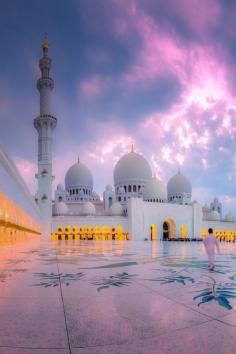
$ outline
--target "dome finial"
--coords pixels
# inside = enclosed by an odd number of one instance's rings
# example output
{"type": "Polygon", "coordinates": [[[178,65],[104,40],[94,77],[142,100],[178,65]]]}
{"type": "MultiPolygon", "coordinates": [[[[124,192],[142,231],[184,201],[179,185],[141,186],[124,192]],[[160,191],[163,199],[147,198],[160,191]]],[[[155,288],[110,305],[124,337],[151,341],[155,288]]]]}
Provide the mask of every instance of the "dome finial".
{"type": "Polygon", "coordinates": [[[46,33],[45,31],[44,36],[44,40],[42,45],[43,53],[46,55],[48,51],[49,46],[48,41],[47,31],[46,33]]]}
{"type": "Polygon", "coordinates": [[[131,148],[131,152],[134,153],[134,145],[132,144],[131,148]]]}
{"type": "Polygon", "coordinates": [[[78,155],[78,161],[77,159],[78,165],[80,163],[80,159],[78,155]]]}

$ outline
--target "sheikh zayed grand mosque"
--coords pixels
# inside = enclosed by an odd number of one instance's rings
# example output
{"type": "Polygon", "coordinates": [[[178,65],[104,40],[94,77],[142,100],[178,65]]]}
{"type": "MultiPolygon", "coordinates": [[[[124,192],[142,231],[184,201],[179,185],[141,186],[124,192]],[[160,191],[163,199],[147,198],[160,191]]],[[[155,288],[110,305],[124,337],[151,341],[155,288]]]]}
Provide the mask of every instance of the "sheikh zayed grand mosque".
{"type": "MultiPolygon", "coordinates": [[[[51,60],[48,54],[48,43],[46,39],[42,45],[43,55],[39,62],[41,76],[36,83],[40,96],[40,115],[34,119],[34,126],[38,133],[38,170],[36,176],[38,183],[38,189],[35,196],[31,197],[21,177],[5,153],[1,149],[1,176],[6,175],[11,176],[12,184],[17,185],[22,194],[22,199],[15,202],[22,205],[22,209],[32,222],[36,221],[43,227],[47,226],[54,236],[64,232],[82,234],[84,238],[102,233],[109,234],[111,229],[115,236],[119,232],[132,240],[193,238],[200,239],[206,234],[208,228],[212,227],[222,236],[226,234],[236,235],[236,227],[234,215],[230,212],[223,216],[221,204],[216,197],[209,205],[202,206],[192,198],[192,189],[191,182],[179,170],[166,184],[153,176],[149,162],[132,147],[116,164],[113,171],[114,181],[105,187],[102,200],[93,188],[93,176],[82,157],[77,159],[65,174],[65,184],[59,184],[53,193],[52,186],[53,177],[52,158],[53,133],[57,124],[57,118],[52,115],[50,105],[52,91],[54,87],[54,81],[50,76],[51,60]]],[[[14,202],[14,195],[8,197],[14,202]]],[[[4,186],[1,187],[4,194],[4,186]]],[[[10,187],[5,186],[5,190],[10,187]]]]}

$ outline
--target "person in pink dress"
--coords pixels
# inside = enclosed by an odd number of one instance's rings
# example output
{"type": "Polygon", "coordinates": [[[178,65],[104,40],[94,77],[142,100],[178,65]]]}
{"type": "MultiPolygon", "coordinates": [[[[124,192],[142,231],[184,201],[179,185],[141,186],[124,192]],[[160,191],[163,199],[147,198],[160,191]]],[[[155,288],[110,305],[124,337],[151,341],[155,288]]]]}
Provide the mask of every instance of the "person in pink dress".
{"type": "Polygon", "coordinates": [[[215,266],[215,254],[216,248],[219,254],[219,245],[215,235],[214,236],[213,229],[211,228],[209,228],[207,237],[205,238],[203,242],[208,258],[209,266],[208,264],[209,270],[213,271],[215,266]]]}

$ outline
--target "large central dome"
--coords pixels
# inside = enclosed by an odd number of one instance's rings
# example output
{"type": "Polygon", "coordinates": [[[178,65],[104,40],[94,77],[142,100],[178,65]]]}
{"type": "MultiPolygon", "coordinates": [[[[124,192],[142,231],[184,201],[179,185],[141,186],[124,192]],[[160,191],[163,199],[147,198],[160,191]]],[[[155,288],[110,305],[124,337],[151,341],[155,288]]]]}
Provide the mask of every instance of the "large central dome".
{"type": "Polygon", "coordinates": [[[141,182],[141,181],[145,182],[151,179],[152,178],[152,174],[150,166],[146,159],[144,157],[133,151],[131,151],[131,152],[127,154],[120,158],[120,159],[117,163],[114,169],[114,184],[116,185],[121,184],[125,182],[134,182],[136,181],[141,182]]]}
{"type": "Polygon", "coordinates": [[[87,166],[82,163],[78,160],[78,162],[71,166],[67,172],[65,178],[65,186],[67,190],[70,188],[84,186],[92,187],[93,185],[93,178],[91,173],[87,166]]]}

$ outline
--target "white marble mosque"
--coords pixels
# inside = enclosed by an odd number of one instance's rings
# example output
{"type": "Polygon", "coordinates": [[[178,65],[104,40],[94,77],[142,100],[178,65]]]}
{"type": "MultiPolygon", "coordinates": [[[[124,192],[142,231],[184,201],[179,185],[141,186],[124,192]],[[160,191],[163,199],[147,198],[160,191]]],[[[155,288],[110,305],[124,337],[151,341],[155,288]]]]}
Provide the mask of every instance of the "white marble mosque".
{"type": "Polygon", "coordinates": [[[201,238],[202,232],[210,226],[219,230],[236,230],[235,220],[232,213],[222,216],[222,206],[217,198],[208,206],[202,206],[196,201],[192,201],[192,189],[191,182],[179,171],[169,180],[167,184],[154,177],[148,161],[141,155],[134,151],[133,145],[130,152],[121,157],[114,168],[114,186],[110,185],[106,186],[103,195],[103,200],[93,189],[93,177],[82,156],[71,166],[65,174],[65,184],[59,184],[55,192],[55,200],[52,202],[52,134],[58,120],[51,115],[50,98],[54,83],[50,76],[51,60],[48,56],[48,44],[46,40],[43,46],[43,56],[38,63],[42,74],[36,85],[40,94],[40,115],[34,121],[34,125],[38,132],[38,189],[36,200],[40,209],[43,222],[49,222],[52,226],[52,232],[56,231],[58,226],[101,226],[106,225],[115,227],[120,226],[135,240],[140,240],[150,237],[150,225],[156,225],[156,238],[171,238],[180,237],[184,234],[191,238],[201,238]]]}
{"type": "MultiPolygon", "coordinates": [[[[145,157],[135,151],[134,147],[117,161],[113,171],[114,181],[105,187],[102,198],[93,190],[94,178],[82,156],[75,158],[75,162],[72,166],[68,166],[68,170],[65,174],[64,184],[59,184],[54,193],[52,187],[53,175],[52,156],[53,134],[57,124],[57,118],[51,114],[51,94],[54,87],[54,80],[50,77],[51,61],[48,55],[48,43],[46,39],[42,45],[43,55],[39,62],[41,76],[36,83],[40,96],[40,115],[34,119],[34,126],[38,133],[38,170],[36,175],[38,187],[36,195],[29,202],[29,191],[25,192],[28,205],[34,204],[33,211],[29,213],[35,220],[40,222],[42,231],[55,233],[59,227],[76,227],[119,228],[133,240],[155,239],[202,238],[208,228],[212,227],[218,232],[218,236],[229,235],[236,237],[236,227],[234,215],[229,211],[225,216],[222,211],[222,205],[216,197],[210,205],[201,206],[197,201],[192,200],[192,185],[188,178],[180,170],[166,183],[154,177],[149,163],[145,157]],[[34,215],[38,210],[38,217],[34,215]]],[[[12,195],[13,184],[18,184],[19,189],[26,191],[28,186],[22,187],[23,179],[19,180],[19,174],[11,161],[11,172],[7,172],[15,180],[9,188],[2,182],[1,191],[8,193],[13,202],[18,194],[12,195]]],[[[9,159],[1,147],[1,167],[0,172],[5,173],[9,159]]],[[[25,203],[15,200],[24,208],[25,203]]],[[[7,210],[1,214],[10,214],[7,210]]],[[[10,177],[6,180],[10,181],[10,177]]]]}
{"type": "Polygon", "coordinates": [[[235,353],[236,325],[235,311],[236,307],[236,225],[232,213],[223,214],[221,203],[216,199],[209,205],[202,206],[192,199],[192,185],[180,170],[166,184],[154,177],[148,161],[133,148],[118,161],[114,168],[114,182],[105,187],[102,199],[93,189],[93,177],[82,156],[65,172],[65,183],[57,186],[54,199],[52,188],[53,173],[52,162],[52,134],[58,120],[51,115],[50,98],[54,83],[49,74],[51,62],[48,56],[48,45],[46,41],[43,45],[43,58],[39,60],[42,75],[37,84],[40,94],[40,115],[33,121],[38,133],[38,190],[36,196],[32,195],[16,167],[0,143],[0,288],[1,293],[0,354],[132,354],[181,353],[186,354],[235,353]],[[203,242],[162,242],[161,239],[183,240],[188,238],[200,240],[206,233],[207,227],[213,227],[218,238],[220,251],[216,258],[214,271],[209,269],[203,242]],[[67,230],[84,230],[73,234],[67,230]],[[59,236],[59,229],[63,229],[64,234],[59,236]],[[143,242],[144,238],[153,242],[143,242]],[[98,238],[99,230],[103,230],[98,238]]]}

